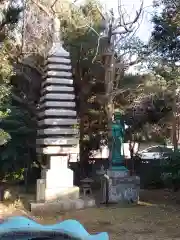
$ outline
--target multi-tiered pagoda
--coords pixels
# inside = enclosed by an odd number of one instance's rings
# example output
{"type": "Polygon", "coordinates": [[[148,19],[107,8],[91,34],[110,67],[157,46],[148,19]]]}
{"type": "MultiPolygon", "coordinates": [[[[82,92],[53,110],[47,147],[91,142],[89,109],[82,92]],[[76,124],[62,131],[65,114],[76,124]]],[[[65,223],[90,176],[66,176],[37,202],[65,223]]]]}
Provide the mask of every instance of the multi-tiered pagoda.
{"type": "MultiPolygon", "coordinates": [[[[74,89],[71,68],[70,54],[62,47],[62,44],[59,38],[60,34],[59,30],[59,26],[55,25],[54,39],[52,49],[48,52],[45,67],[45,73],[42,85],[40,103],[38,118],[39,118],[37,136],[37,153],[43,157],[45,156],[48,168],[41,177],[45,180],[45,195],[37,198],[45,198],[45,200],[51,200],[61,198],[63,194],[74,191],[73,180],[73,172],[68,167],[68,161],[73,158],[73,159],[77,160],[79,151],[78,138],[77,119],[74,89]]],[[[42,189],[37,191],[42,192],[42,189]]],[[[43,181],[39,181],[39,184],[43,181]]]]}
{"type": "Polygon", "coordinates": [[[48,56],[46,63],[45,70],[45,75],[44,80],[42,84],[42,88],[40,102],[39,121],[38,140],[37,138],[38,152],[40,151],[45,154],[51,154],[74,153],[72,146],[77,145],[77,138],[78,130],[74,127],[77,123],[77,119],[75,107],[75,99],[73,83],[71,69],[71,63],[69,57],[69,53],[65,51],[59,43],[53,54],[48,56]]]}

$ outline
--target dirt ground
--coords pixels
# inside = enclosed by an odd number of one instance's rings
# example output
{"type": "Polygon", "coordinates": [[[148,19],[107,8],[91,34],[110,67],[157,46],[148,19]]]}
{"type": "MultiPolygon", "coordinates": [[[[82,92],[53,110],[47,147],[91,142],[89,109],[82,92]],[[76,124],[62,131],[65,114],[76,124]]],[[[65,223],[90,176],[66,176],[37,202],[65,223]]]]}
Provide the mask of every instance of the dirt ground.
{"type": "MultiPolygon", "coordinates": [[[[151,190],[147,191],[142,191],[141,194],[140,204],[135,206],[131,205],[112,205],[107,207],[103,206],[98,208],[93,208],[71,212],[60,215],[48,216],[32,216],[26,209],[22,210],[22,205],[20,208],[17,203],[15,208],[11,204],[11,211],[4,213],[1,209],[5,209],[4,204],[0,205],[0,213],[3,218],[9,215],[26,215],[30,216],[35,220],[43,224],[50,224],[67,219],[75,219],[80,221],[90,233],[95,233],[104,231],[108,232],[111,240],[118,240],[123,239],[127,240],[138,239],[149,239],[147,240],[156,239],[180,239],[180,206],[178,202],[180,198],[180,193],[175,194],[164,190],[151,190]]],[[[10,210],[10,205],[5,204],[10,210]]]]}

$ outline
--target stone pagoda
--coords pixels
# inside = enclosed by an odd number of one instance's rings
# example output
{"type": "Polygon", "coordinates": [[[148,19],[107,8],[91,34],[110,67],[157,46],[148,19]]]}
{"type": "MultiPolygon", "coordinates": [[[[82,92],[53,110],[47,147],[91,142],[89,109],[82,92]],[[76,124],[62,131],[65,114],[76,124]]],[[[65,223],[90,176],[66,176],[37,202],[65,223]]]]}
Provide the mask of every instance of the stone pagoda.
{"type": "Polygon", "coordinates": [[[48,53],[45,64],[45,73],[41,89],[41,96],[39,105],[38,124],[37,139],[36,143],[37,147],[37,152],[40,158],[44,160],[47,168],[42,171],[41,178],[37,180],[37,202],[44,201],[46,202],[65,199],[63,198],[78,199],[79,197],[79,188],[74,186],[73,181],[73,171],[68,168],[68,161],[77,161],[79,152],[79,144],[77,124],[77,119],[74,89],[72,76],[70,55],[62,46],[60,39],[60,30],[59,19],[54,19],[54,35],[52,47],[48,53]]]}

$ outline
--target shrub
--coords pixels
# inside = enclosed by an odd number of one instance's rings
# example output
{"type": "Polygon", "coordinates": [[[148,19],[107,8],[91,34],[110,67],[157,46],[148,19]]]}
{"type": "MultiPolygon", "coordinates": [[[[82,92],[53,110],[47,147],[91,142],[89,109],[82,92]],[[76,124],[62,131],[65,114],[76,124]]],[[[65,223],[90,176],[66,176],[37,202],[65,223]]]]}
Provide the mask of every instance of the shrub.
{"type": "Polygon", "coordinates": [[[166,187],[167,186],[171,186],[176,192],[179,189],[180,185],[180,151],[178,150],[177,150],[173,152],[173,153],[170,157],[163,159],[162,164],[163,173],[162,173],[161,177],[166,187]]]}

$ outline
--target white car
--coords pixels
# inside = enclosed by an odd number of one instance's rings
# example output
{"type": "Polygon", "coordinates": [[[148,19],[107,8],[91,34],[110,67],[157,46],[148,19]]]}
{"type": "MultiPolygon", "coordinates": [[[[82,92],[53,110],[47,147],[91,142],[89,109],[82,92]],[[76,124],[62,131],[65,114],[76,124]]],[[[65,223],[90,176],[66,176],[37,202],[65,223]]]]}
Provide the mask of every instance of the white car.
{"type": "Polygon", "coordinates": [[[165,146],[162,145],[158,146],[152,146],[145,149],[141,151],[139,151],[137,155],[143,160],[148,159],[161,159],[162,157],[166,157],[172,154],[173,152],[173,147],[171,146],[165,146]]]}

